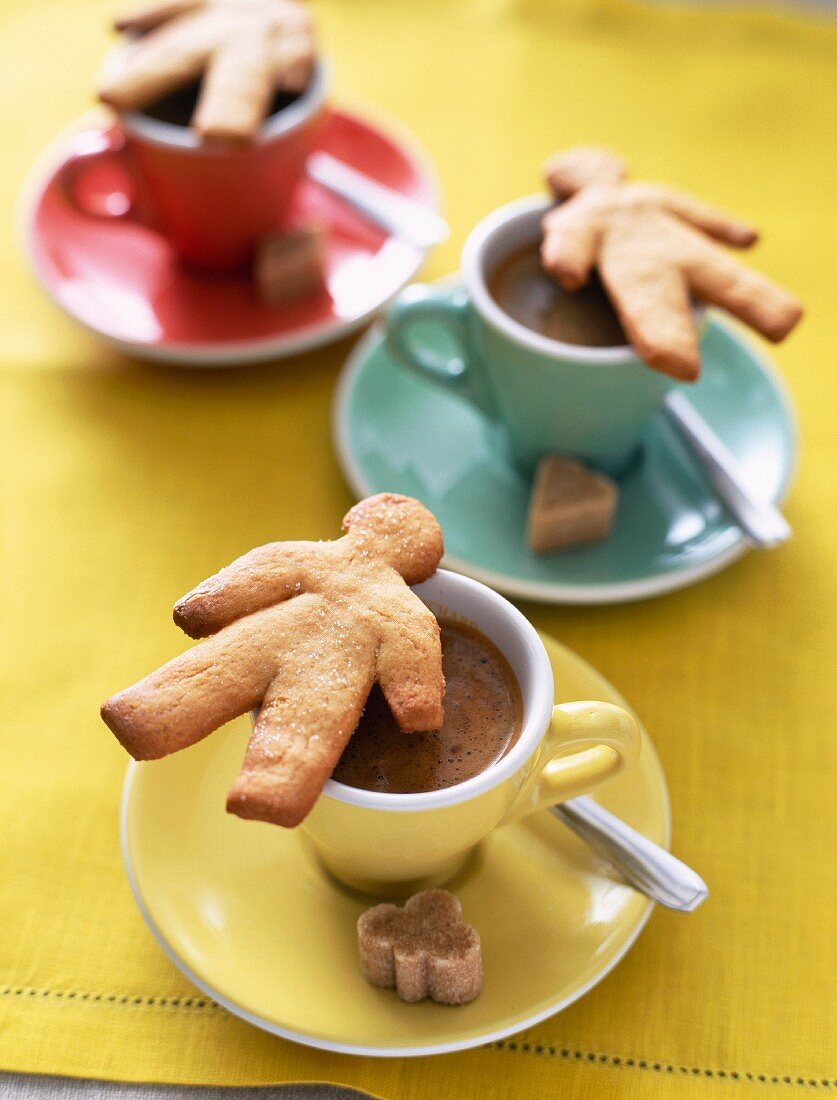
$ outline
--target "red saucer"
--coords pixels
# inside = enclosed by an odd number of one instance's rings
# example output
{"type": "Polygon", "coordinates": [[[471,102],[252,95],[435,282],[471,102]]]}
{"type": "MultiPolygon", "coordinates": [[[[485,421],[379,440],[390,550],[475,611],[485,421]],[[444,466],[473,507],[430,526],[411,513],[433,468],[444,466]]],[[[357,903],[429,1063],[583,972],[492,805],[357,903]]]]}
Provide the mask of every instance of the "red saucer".
{"type": "MultiPolygon", "coordinates": [[[[97,219],[73,209],[57,186],[57,173],[67,158],[105,126],[93,126],[59,140],[56,156],[44,180],[38,180],[26,228],[27,239],[36,274],[51,297],[75,319],[131,355],[192,365],[228,365],[283,357],[331,342],[358,328],[383,307],[416,273],[426,252],[375,227],[309,179],[300,186],[294,206],[294,220],[325,222],[328,241],[326,289],[315,296],[276,308],[258,303],[249,280],[239,276],[204,277],[183,270],[161,233],[128,221],[97,219]]],[[[435,183],[423,157],[370,122],[345,112],[331,111],[317,146],[372,178],[436,210],[439,205],[435,183]]],[[[93,172],[83,186],[101,189],[93,172]]]]}

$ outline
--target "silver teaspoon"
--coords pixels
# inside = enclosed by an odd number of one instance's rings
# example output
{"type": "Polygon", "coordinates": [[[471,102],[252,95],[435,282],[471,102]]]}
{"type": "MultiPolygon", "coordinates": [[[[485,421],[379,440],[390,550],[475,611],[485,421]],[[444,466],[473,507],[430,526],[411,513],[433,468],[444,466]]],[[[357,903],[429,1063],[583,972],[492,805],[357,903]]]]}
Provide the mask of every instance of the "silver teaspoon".
{"type": "Polygon", "coordinates": [[[612,865],[636,890],[667,908],[686,912],[694,911],[709,894],[707,886],[698,874],[666,850],[648,839],[587,796],[580,796],[549,808],[551,812],[612,865]]]}
{"type": "Polygon", "coordinates": [[[753,492],[734,457],[688,400],[679,391],[673,391],[666,397],[663,408],[666,416],[687,443],[718,496],[728,509],[750,544],[761,549],[774,547],[789,539],[791,532],[790,526],[772,503],[753,492]]]}

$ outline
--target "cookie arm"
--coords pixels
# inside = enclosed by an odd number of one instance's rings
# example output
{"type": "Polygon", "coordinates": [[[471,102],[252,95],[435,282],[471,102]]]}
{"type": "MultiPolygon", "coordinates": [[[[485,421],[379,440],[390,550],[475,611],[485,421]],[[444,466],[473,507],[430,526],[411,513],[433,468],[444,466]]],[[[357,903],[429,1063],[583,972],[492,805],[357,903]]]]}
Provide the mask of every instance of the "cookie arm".
{"type": "Polygon", "coordinates": [[[352,661],[346,662],[346,638],[335,638],[333,646],[324,646],[322,638],[317,638],[284,655],[277,680],[267,689],[241,770],[227,797],[227,811],[242,817],[294,828],[310,811],[334,769],[357,724],[374,680],[374,653],[356,653],[352,661]]]}
{"type": "Polygon", "coordinates": [[[406,732],[434,730],[441,727],[443,720],[444,681],[439,627],[435,616],[411,591],[394,591],[383,622],[376,663],[377,680],[400,728],[406,732]]]}
{"type": "Polygon", "coordinates": [[[279,542],[264,545],[249,552],[204,581],[175,604],[173,616],[176,624],[190,637],[199,638],[212,634],[237,619],[287,599],[302,591],[310,580],[311,566],[319,553],[317,544],[308,542],[279,542]]]}
{"type": "Polygon", "coordinates": [[[758,238],[758,232],[750,226],[715,208],[695,197],[668,187],[654,184],[634,184],[635,195],[646,197],[649,202],[658,204],[691,226],[702,231],[711,237],[733,247],[746,248],[755,243],[758,238]]]}
{"type": "Polygon", "coordinates": [[[720,306],[774,342],[783,340],[803,316],[802,305],[789,293],[760,273],[743,265],[734,257],[705,241],[696,240],[687,267],[689,281],[695,293],[710,304],[720,306]]]}
{"type": "Polygon", "coordinates": [[[630,342],[648,365],[681,380],[692,381],[699,376],[700,360],[697,335],[692,315],[686,276],[674,257],[682,252],[682,235],[687,232],[665,215],[653,214],[643,217],[628,211],[619,218],[612,218],[599,260],[601,278],[630,342]]]}
{"type": "Polygon", "coordinates": [[[146,6],[128,11],[114,22],[114,29],[121,32],[128,32],[145,33],[159,26],[175,17],[198,9],[205,5],[205,0],[171,0],[151,7],[146,6]]]}
{"type": "Polygon", "coordinates": [[[213,49],[216,30],[214,22],[206,11],[188,12],[149,32],[127,56],[124,66],[117,71],[106,75],[98,88],[101,100],[123,111],[141,108],[173,90],[191,82],[200,76],[213,49]]]}

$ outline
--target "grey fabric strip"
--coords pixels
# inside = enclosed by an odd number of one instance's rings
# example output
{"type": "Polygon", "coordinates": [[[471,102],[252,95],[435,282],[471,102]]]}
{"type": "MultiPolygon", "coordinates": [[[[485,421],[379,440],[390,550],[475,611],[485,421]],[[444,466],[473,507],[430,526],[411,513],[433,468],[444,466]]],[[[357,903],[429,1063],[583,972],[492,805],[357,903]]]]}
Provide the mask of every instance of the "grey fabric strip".
{"type": "Polygon", "coordinates": [[[174,1086],[150,1084],[131,1084],[50,1076],[9,1074],[0,1074],[0,1100],[360,1100],[367,1100],[369,1094],[350,1088],[317,1084],[298,1084],[245,1088],[174,1086]]]}

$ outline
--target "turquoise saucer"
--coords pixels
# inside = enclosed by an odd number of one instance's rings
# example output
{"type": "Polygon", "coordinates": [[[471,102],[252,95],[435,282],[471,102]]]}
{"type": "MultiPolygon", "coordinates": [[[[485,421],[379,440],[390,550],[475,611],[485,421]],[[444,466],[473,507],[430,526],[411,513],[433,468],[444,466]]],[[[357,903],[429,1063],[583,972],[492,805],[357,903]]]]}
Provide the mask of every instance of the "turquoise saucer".
{"type": "MultiPolygon", "coordinates": [[[[524,536],[530,484],[507,462],[500,432],[460,399],[409,372],[390,356],[379,324],[358,344],[345,366],[335,399],[333,423],[336,449],[345,476],[358,497],[388,489],[419,498],[436,514],[443,528],[446,548],[444,564],[513,597],[567,604],[611,603],[645,598],[689,585],[729,565],[748,548],[741,534],[702,477],[691,455],[660,414],[648,424],[642,460],[620,480],[620,498],[613,533],[605,543],[542,556],[529,552],[524,536]]],[[[702,341],[703,372],[699,381],[687,389],[690,400],[740,462],[752,487],[779,502],[792,477],[796,447],[794,419],[789,399],[773,368],[731,328],[710,315],[702,341]]],[[[448,353],[444,334],[426,327],[416,332],[433,350],[448,353]]]]}

